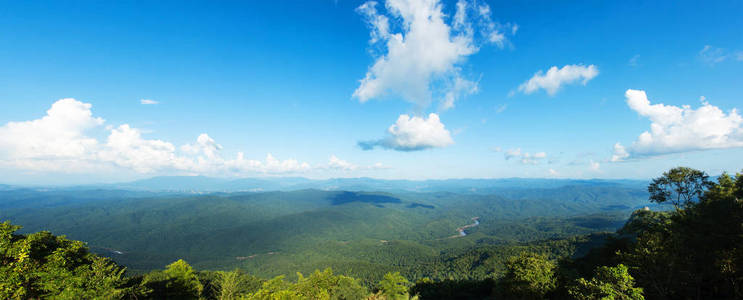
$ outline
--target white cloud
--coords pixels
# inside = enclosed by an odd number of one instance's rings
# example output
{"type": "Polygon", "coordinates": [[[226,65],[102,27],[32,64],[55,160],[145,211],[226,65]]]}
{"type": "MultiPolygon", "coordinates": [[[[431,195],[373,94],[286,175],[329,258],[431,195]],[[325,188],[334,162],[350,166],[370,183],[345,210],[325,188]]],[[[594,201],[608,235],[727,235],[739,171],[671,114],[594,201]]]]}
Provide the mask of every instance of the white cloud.
{"type": "Polygon", "coordinates": [[[478,83],[472,81],[466,80],[460,77],[454,78],[454,85],[445,93],[444,98],[440,105],[440,110],[446,110],[454,107],[455,101],[463,96],[472,94],[477,93],[478,89],[478,83]]]}
{"type": "Polygon", "coordinates": [[[573,83],[579,81],[584,85],[599,74],[598,68],[594,65],[585,66],[583,65],[566,65],[559,69],[555,66],[552,67],[545,73],[541,70],[534,74],[534,76],[519,86],[518,90],[526,94],[530,94],[540,89],[544,89],[550,95],[554,95],[563,85],[573,83]]]}
{"type": "Polygon", "coordinates": [[[599,171],[600,169],[600,163],[592,160],[590,160],[590,169],[593,171],[599,171]]]}
{"type": "Polygon", "coordinates": [[[29,169],[54,167],[61,169],[69,168],[67,161],[74,160],[91,160],[94,153],[90,150],[98,147],[98,141],[86,135],[86,131],[99,126],[104,123],[104,119],[93,117],[90,109],[91,105],[68,98],[59,100],[53,104],[44,117],[32,121],[16,122],[10,122],[0,127],[0,157],[5,165],[22,165],[29,169]],[[56,160],[58,164],[49,164],[44,160],[56,160]]]}
{"type": "MultiPolygon", "coordinates": [[[[535,153],[523,152],[519,147],[514,149],[507,150],[504,152],[504,156],[505,160],[516,159],[523,164],[537,164],[547,157],[546,152],[539,152],[535,153]]],[[[497,146],[494,150],[501,153],[501,148],[497,146]]]]}
{"type": "Polygon", "coordinates": [[[506,34],[510,33],[511,35],[515,35],[518,30],[518,25],[509,23],[503,24],[493,22],[491,18],[491,11],[489,6],[487,3],[483,3],[477,6],[477,12],[480,18],[479,22],[481,35],[485,37],[487,41],[496,44],[500,49],[504,48],[507,44],[506,34]]]}
{"type": "Polygon", "coordinates": [[[465,0],[459,0],[456,5],[453,19],[447,25],[447,17],[442,10],[442,4],[437,0],[387,0],[385,4],[385,12],[378,11],[376,2],[368,1],[357,8],[357,12],[364,15],[371,28],[370,43],[378,48],[380,53],[374,54],[375,60],[352,95],[361,102],[386,96],[398,96],[421,107],[427,107],[434,99],[441,102],[440,109],[447,109],[453,107],[456,100],[477,91],[477,82],[465,78],[460,72],[461,66],[465,59],[479,50],[478,44],[491,42],[501,45],[505,42],[505,36],[500,30],[502,26],[491,20],[489,8],[484,12],[465,0]],[[477,36],[474,30],[476,25],[480,29],[477,36]],[[494,39],[486,36],[502,36],[494,39]],[[472,14],[477,9],[480,13],[472,14]]]}
{"type": "Polygon", "coordinates": [[[456,8],[454,18],[453,27],[456,29],[463,30],[469,34],[472,34],[472,28],[471,24],[467,20],[467,9],[468,5],[467,1],[463,0],[458,0],[456,4],[456,8]]]}
{"type": "Polygon", "coordinates": [[[406,114],[400,115],[396,123],[390,126],[387,131],[388,135],[386,138],[380,140],[363,142],[359,142],[359,146],[365,150],[370,150],[377,146],[402,151],[412,151],[443,147],[454,144],[450,133],[441,122],[437,114],[431,113],[427,119],[415,116],[412,117],[406,114]]]}
{"type": "Polygon", "coordinates": [[[174,145],[164,141],[143,139],[139,130],[131,127],[127,124],[124,124],[112,130],[105,145],[99,149],[94,149],[98,154],[97,160],[106,163],[112,163],[121,167],[130,168],[139,173],[149,173],[163,169],[187,169],[188,162],[186,158],[176,156],[174,145]]]}
{"type": "Polygon", "coordinates": [[[188,154],[195,155],[203,155],[208,158],[213,158],[217,157],[218,151],[222,150],[222,146],[216,143],[216,141],[204,133],[203,133],[198,136],[196,143],[192,144],[188,144],[181,146],[181,150],[188,154]]]}
{"type": "Polygon", "coordinates": [[[616,143],[613,148],[614,148],[613,154],[610,160],[610,161],[615,162],[621,161],[629,157],[629,153],[627,152],[625,147],[619,143],[616,143]]]}
{"type": "Polygon", "coordinates": [[[159,102],[154,100],[148,99],[141,99],[140,102],[141,104],[146,105],[152,105],[159,104],[159,102]]]}
{"type": "Polygon", "coordinates": [[[264,161],[248,159],[245,159],[243,153],[239,152],[236,159],[232,160],[224,161],[224,165],[233,172],[238,173],[266,173],[270,174],[289,173],[295,173],[308,171],[312,168],[307,162],[300,162],[294,159],[280,160],[275,158],[272,154],[268,153],[264,161]]]}
{"type": "Polygon", "coordinates": [[[222,175],[229,172],[236,175],[256,173],[292,173],[308,171],[312,167],[307,163],[292,159],[278,160],[269,153],[264,161],[245,159],[241,152],[233,159],[224,159],[220,153],[222,146],[206,134],[199,135],[195,143],[181,146],[179,151],[172,143],[161,140],[144,138],[141,131],[125,123],[117,127],[106,126],[105,130],[109,131],[108,137],[102,142],[88,135],[89,131],[102,130],[104,120],[93,116],[90,104],[77,101],[73,99],[63,99],[54,103],[45,116],[39,119],[21,122],[10,122],[0,127],[0,167],[34,171],[58,171],[68,173],[88,172],[93,173],[104,170],[126,169],[141,173],[176,172],[193,174],[222,175]]]}
{"type": "Polygon", "coordinates": [[[341,171],[345,172],[356,171],[363,171],[374,170],[389,169],[382,164],[378,162],[372,165],[364,166],[360,166],[339,158],[335,155],[331,155],[328,161],[327,165],[318,167],[332,170],[341,171]]]}
{"type": "Polygon", "coordinates": [[[717,107],[702,99],[702,105],[695,110],[688,105],[678,106],[659,104],[651,104],[644,91],[630,89],[625,92],[628,106],[641,116],[646,117],[651,121],[650,130],[643,132],[627,150],[620,144],[616,143],[612,161],[618,161],[630,157],[639,157],[699,150],[743,147],[743,119],[734,108],[727,114],[717,107]]]}
{"type": "Polygon", "coordinates": [[[347,161],[343,160],[333,155],[329,158],[328,167],[331,169],[346,171],[352,171],[358,168],[359,167],[347,161]]]}

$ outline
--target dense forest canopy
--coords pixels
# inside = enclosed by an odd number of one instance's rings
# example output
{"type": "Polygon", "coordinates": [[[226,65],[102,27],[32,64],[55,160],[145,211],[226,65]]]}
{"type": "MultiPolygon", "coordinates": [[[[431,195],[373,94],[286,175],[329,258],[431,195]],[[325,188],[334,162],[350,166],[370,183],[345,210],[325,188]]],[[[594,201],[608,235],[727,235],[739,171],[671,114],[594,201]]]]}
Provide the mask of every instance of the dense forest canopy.
{"type": "MultiPolygon", "coordinates": [[[[44,231],[27,234],[19,233],[20,226],[5,222],[0,225],[0,299],[48,298],[53,299],[409,299],[449,299],[453,298],[484,299],[741,299],[743,295],[743,175],[730,176],[724,173],[713,181],[704,173],[689,168],[675,168],[654,179],[648,187],[649,199],[657,204],[672,203],[671,210],[636,209],[624,225],[613,233],[562,236],[451,248],[436,255],[436,259],[425,262],[429,266],[405,273],[390,270],[373,280],[369,277],[356,278],[344,270],[325,268],[316,271],[271,277],[256,276],[243,270],[217,271],[195,269],[184,260],[174,260],[161,269],[135,274],[110,259],[91,253],[86,244],[44,231]]],[[[359,198],[373,202],[374,196],[363,196],[359,198]]],[[[400,261],[414,259],[412,251],[410,257],[399,257],[400,261]]],[[[387,260],[391,266],[397,263],[393,260],[387,260]]]]}
{"type": "MultiPolygon", "coordinates": [[[[19,189],[4,191],[0,196],[0,219],[23,225],[20,234],[45,230],[87,242],[92,252],[108,257],[127,267],[130,273],[143,274],[182,258],[198,269],[227,270],[238,268],[265,278],[282,275],[296,280],[296,272],[310,273],[327,267],[370,283],[378,282],[385,273],[398,271],[412,281],[427,276],[433,279],[485,279],[491,268],[501,265],[501,255],[486,254],[475,264],[457,258],[486,249],[491,253],[505,253],[522,244],[573,237],[598,232],[612,232],[620,227],[633,210],[651,205],[645,188],[619,181],[568,181],[509,180],[490,182],[501,188],[498,193],[481,194],[444,192],[427,193],[403,192],[396,193],[307,190],[256,192],[192,194],[111,190],[59,190],[19,189]],[[473,218],[478,218],[479,225],[470,227],[473,218]],[[535,188],[524,188],[525,183],[535,183],[535,188]]],[[[595,241],[563,247],[562,254],[582,250],[595,241]]],[[[445,186],[458,186],[456,181],[445,186]]]]}

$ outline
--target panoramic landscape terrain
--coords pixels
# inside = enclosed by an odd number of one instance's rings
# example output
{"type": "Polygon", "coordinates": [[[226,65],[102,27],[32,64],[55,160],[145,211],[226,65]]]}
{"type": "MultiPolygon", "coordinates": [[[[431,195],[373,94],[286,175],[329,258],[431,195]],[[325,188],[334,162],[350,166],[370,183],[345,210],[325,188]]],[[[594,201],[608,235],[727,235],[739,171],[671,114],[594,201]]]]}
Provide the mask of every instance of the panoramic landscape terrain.
{"type": "MultiPolygon", "coordinates": [[[[370,279],[378,279],[388,271],[398,271],[414,279],[426,276],[434,278],[484,278],[494,265],[471,266],[461,270],[445,261],[475,249],[563,238],[595,232],[611,232],[622,226],[632,211],[650,205],[644,182],[589,180],[492,180],[474,181],[484,192],[417,192],[404,190],[368,191],[363,189],[384,183],[370,179],[353,181],[356,189],[325,190],[301,188],[293,191],[187,193],[168,185],[165,189],[123,190],[78,187],[66,189],[25,189],[8,187],[3,191],[0,218],[24,225],[20,232],[48,231],[87,242],[92,251],[111,258],[135,272],[144,272],[159,268],[180,258],[201,269],[243,269],[252,274],[270,276],[308,272],[325,267],[370,279]]],[[[475,189],[468,181],[455,182],[441,181],[427,183],[434,191],[439,183],[453,190],[475,189]]],[[[177,183],[179,178],[155,178],[129,184],[143,187],[177,183]]],[[[214,181],[214,187],[219,188],[221,184],[232,184],[247,190],[260,187],[247,182],[214,181]]],[[[405,182],[392,182],[388,186],[404,186],[405,182]]],[[[184,189],[192,178],[184,178],[184,189]]]]}
{"type": "Polygon", "coordinates": [[[0,299],[313,299],[419,300],[432,299],[743,299],[743,98],[743,1],[577,1],[419,0],[229,1],[0,1],[0,299]]]}

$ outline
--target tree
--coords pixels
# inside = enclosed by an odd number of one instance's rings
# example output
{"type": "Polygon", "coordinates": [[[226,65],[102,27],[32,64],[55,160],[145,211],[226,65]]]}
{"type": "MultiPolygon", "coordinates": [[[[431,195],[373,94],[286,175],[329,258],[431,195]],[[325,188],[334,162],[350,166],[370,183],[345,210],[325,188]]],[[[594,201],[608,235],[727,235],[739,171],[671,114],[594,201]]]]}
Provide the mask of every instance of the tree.
{"type": "Polygon", "coordinates": [[[384,296],[389,299],[408,299],[408,289],[409,281],[398,272],[389,272],[384,275],[383,279],[379,283],[380,293],[384,296]]]}
{"type": "Polygon", "coordinates": [[[733,193],[734,197],[739,200],[743,199],[743,174],[739,173],[737,175],[736,173],[735,184],[735,189],[733,193]]]}
{"type": "Polygon", "coordinates": [[[168,265],[164,271],[155,271],[147,274],[144,278],[142,285],[146,286],[154,291],[152,297],[160,299],[198,299],[201,294],[203,287],[192,267],[188,263],[183,260],[179,260],[168,265]]]}
{"type": "Polygon", "coordinates": [[[634,287],[634,278],[629,274],[626,266],[620,264],[614,267],[607,267],[605,266],[597,268],[595,275],[590,281],[583,278],[578,279],[575,286],[570,288],[569,294],[576,299],[583,300],[603,299],[604,300],[644,300],[642,288],[638,288],[634,287]]]}
{"type": "Polygon", "coordinates": [[[358,280],[342,275],[333,275],[332,270],[328,268],[323,271],[317,270],[308,277],[304,277],[301,273],[297,273],[298,279],[296,283],[284,281],[283,276],[279,276],[263,283],[262,287],[257,291],[247,295],[247,299],[273,300],[280,299],[312,299],[321,300],[362,299],[369,295],[365,288],[359,284],[358,280]]]}
{"type": "Polygon", "coordinates": [[[342,276],[337,276],[336,286],[331,292],[332,299],[344,299],[348,300],[355,299],[360,299],[366,297],[368,293],[367,289],[360,284],[359,280],[348,276],[344,276],[340,275],[342,276]]]}
{"type": "Polygon", "coordinates": [[[506,264],[506,271],[505,275],[501,280],[501,292],[505,298],[528,299],[542,299],[556,287],[556,278],[555,274],[556,264],[552,261],[548,260],[546,256],[534,253],[523,252],[518,256],[509,258],[506,264]]]}
{"type": "Polygon", "coordinates": [[[263,283],[262,287],[254,293],[249,294],[246,298],[252,300],[267,300],[300,299],[301,297],[293,288],[292,284],[283,280],[285,276],[281,275],[274,278],[263,283]]]}
{"type": "Polygon", "coordinates": [[[619,253],[620,261],[628,267],[648,298],[680,298],[713,299],[743,298],[743,269],[738,266],[743,266],[743,201],[737,196],[743,193],[743,182],[739,173],[734,179],[726,174],[721,174],[716,183],[708,181],[701,171],[677,168],[665,173],[663,177],[654,180],[648,190],[656,192],[656,199],[666,198],[676,202],[676,211],[653,222],[651,226],[636,226],[629,223],[624,227],[637,232],[637,239],[632,248],[619,253]],[[677,188],[664,191],[659,186],[676,186],[677,188]]]}
{"type": "Polygon", "coordinates": [[[708,175],[701,171],[685,167],[677,167],[663,173],[662,177],[654,178],[648,188],[650,195],[650,201],[655,202],[659,204],[669,202],[679,211],[683,208],[689,207],[694,201],[700,199],[703,194],[709,187],[711,183],[708,179],[708,175]]]}
{"type": "Polygon", "coordinates": [[[359,299],[367,296],[367,291],[356,279],[341,275],[333,275],[332,268],[328,268],[321,272],[317,270],[308,277],[304,277],[301,273],[298,273],[298,280],[294,288],[301,296],[311,299],[359,299]]]}
{"type": "Polygon", "coordinates": [[[0,299],[11,299],[53,298],[60,299],[115,299],[141,291],[132,287],[126,287],[128,281],[124,276],[125,268],[119,266],[109,260],[90,253],[82,242],[67,239],[63,236],[55,236],[46,231],[25,235],[14,234],[20,227],[6,222],[0,224],[0,282],[0,299]]]}
{"type": "Polygon", "coordinates": [[[238,270],[236,270],[229,272],[219,272],[219,277],[218,281],[216,285],[218,298],[220,300],[233,300],[238,299],[241,291],[242,282],[243,282],[241,275],[238,270]]]}

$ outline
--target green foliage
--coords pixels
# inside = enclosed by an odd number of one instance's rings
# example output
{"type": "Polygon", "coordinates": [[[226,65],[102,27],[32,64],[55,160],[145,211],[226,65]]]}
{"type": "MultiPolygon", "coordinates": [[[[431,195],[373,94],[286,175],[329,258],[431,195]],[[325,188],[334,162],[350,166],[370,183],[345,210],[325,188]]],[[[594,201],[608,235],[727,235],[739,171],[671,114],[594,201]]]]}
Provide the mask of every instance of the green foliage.
{"type": "Polygon", "coordinates": [[[569,291],[570,295],[576,299],[583,300],[601,299],[604,300],[643,300],[642,289],[634,287],[634,279],[628,272],[628,268],[621,264],[614,267],[608,267],[604,266],[597,269],[595,275],[590,281],[583,278],[578,279],[575,285],[569,291]]]}
{"type": "Polygon", "coordinates": [[[47,298],[52,299],[116,299],[135,292],[135,289],[125,287],[127,281],[124,275],[124,268],[117,266],[109,260],[89,253],[87,249],[82,242],[69,240],[62,236],[55,236],[48,232],[40,232],[28,235],[19,235],[14,233],[21,227],[5,222],[0,224],[0,262],[0,298],[7,299],[47,298]]]}
{"type": "Polygon", "coordinates": [[[66,233],[70,238],[86,241],[94,253],[110,257],[133,273],[144,274],[182,258],[199,270],[231,270],[237,268],[264,278],[284,275],[294,281],[296,272],[309,273],[331,267],[336,271],[359,279],[365,285],[371,287],[387,273],[397,271],[411,280],[427,276],[435,280],[454,279],[484,280],[495,269],[501,270],[504,259],[494,258],[487,262],[468,255],[473,251],[487,246],[490,258],[510,247],[538,241],[551,240],[604,231],[613,231],[622,226],[632,207],[647,205],[647,194],[641,186],[609,182],[555,182],[546,187],[536,181],[528,184],[517,183],[518,188],[506,187],[495,192],[459,194],[447,192],[425,193],[398,192],[394,193],[348,193],[337,191],[300,190],[291,192],[217,193],[202,195],[166,193],[140,193],[110,190],[41,191],[35,190],[12,190],[0,192],[0,217],[24,225],[27,231],[47,230],[66,233]],[[474,216],[480,217],[481,225],[467,229],[468,236],[455,238],[457,228],[471,223],[474,216]],[[451,264],[450,256],[467,256],[451,264]]]}
{"type": "Polygon", "coordinates": [[[362,299],[368,296],[366,289],[359,284],[358,280],[353,278],[341,275],[333,275],[332,269],[327,269],[323,271],[317,270],[307,277],[298,274],[299,280],[295,283],[288,282],[284,280],[284,276],[278,276],[263,283],[260,289],[254,292],[243,296],[247,299],[265,300],[284,299],[324,299],[331,300],[362,299]]]}
{"type": "Polygon", "coordinates": [[[365,288],[355,279],[347,276],[339,275],[333,275],[332,269],[328,268],[321,272],[317,270],[308,277],[304,277],[301,273],[298,273],[298,280],[294,287],[298,294],[309,299],[357,299],[364,298],[368,294],[365,288]]]}
{"type": "MultiPolygon", "coordinates": [[[[632,269],[639,281],[647,286],[647,294],[656,297],[679,297],[683,295],[702,295],[715,296],[740,294],[741,273],[733,268],[725,268],[741,256],[734,255],[743,244],[741,222],[743,222],[743,207],[740,201],[733,195],[742,188],[734,184],[734,180],[727,175],[719,176],[717,184],[707,183],[708,190],[699,197],[700,202],[687,204],[684,209],[671,216],[670,221],[666,226],[645,231],[640,234],[635,248],[620,255],[632,269]],[[731,271],[726,274],[722,269],[731,271]]],[[[683,183],[687,186],[695,186],[695,183],[683,183]]]]}
{"type": "Polygon", "coordinates": [[[505,275],[501,280],[501,289],[505,297],[516,299],[542,299],[549,293],[555,289],[557,282],[555,272],[556,266],[555,262],[548,260],[546,256],[534,253],[523,252],[518,256],[511,257],[506,264],[506,271],[505,275]]]}
{"type": "Polygon", "coordinates": [[[743,200],[738,196],[743,194],[743,181],[740,173],[733,177],[726,174],[721,175],[716,182],[709,182],[703,172],[686,168],[676,168],[655,179],[651,185],[651,193],[655,184],[660,183],[671,185],[670,193],[659,192],[653,196],[661,195],[677,204],[677,211],[669,213],[642,211],[636,212],[619,233],[637,237],[632,245],[619,251],[614,260],[626,265],[639,286],[648,298],[683,298],[690,297],[701,299],[743,298],[743,247],[743,200]]]}
{"type": "Polygon", "coordinates": [[[410,282],[398,272],[393,273],[388,273],[384,275],[384,279],[380,281],[379,286],[380,294],[389,299],[408,299],[408,286],[410,282]]]}
{"type": "Polygon", "coordinates": [[[113,227],[122,226],[120,233],[133,239],[131,248],[119,243],[114,249],[147,249],[139,254],[117,254],[114,258],[144,266],[178,255],[200,258],[201,266],[242,266],[254,274],[296,274],[296,278],[281,275],[267,281],[238,271],[197,271],[182,259],[140,276],[126,277],[124,268],[110,260],[90,253],[85,244],[43,231],[25,235],[17,233],[21,228],[8,222],[0,223],[0,299],[396,299],[450,299],[454,298],[571,299],[743,299],[743,175],[722,175],[713,183],[702,171],[676,167],[653,180],[648,189],[652,202],[673,204],[677,210],[663,211],[644,209],[635,211],[616,234],[583,234],[617,227],[618,214],[571,215],[567,212],[595,211],[601,197],[610,195],[613,189],[581,188],[556,198],[582,199],[562,205],[538,199],[552,195],[544,191],[505,191],[509,198],[491,195],[405,194],[392,202],[393,196],[356,193],[352,200],[332,198],[348,194],[313,191],[199,197],[125,202],[104,202],[124,211],[136,206],[123,214],[95,204],[73,205],[58,213],[79,218],[82,225],[100,224],[101,232],[86,231],[93,239],[104,242],[113,228],[106,224],[85,222],[85,216],[111,215],[113,227]],[[467,229],[467,236],[454,238],[452,229],[465,225],[476,213],[483,223],[467,229]],[[139,239],[138,232],[153,230],[164,240],[139,239]],[[172,224],[157,223],[168,214],[179,215],[172,224]],[[208,211],[187,214],[192,205],[208,211]],[[435,208],[407,205],[415,201],[435,208]],[[235,236],[225,245],[217,242],[235,236]],[[521,214],[520,209],[541,214],[521,214]],[[334,275],[329,265],[343,275],[334,275]],[[163,249],[164,255],[151,254],[163,249]],[[418,280],[411,288],[409,280],[418,280]],[[163,248],[171,243],[174,250],[163,248]],[[560,212],[543,212],[571,208],[560,212]]]}
{"type": "Polygon", "coordinates": [[[238,269],[231,271],[210,271],[206,270],[197,272],[197,276],[200,282],[204,286],[200,297],[203,299],[240,299],[241,295],[252,293],[259,290],[265,280],[259,278],[245,273],[238,269]]]}
{"type": "Polygon", "coordinates": [[[243,284],[241,275],[238,270],[236,270],[229,272],[219,272],[219,280],[217,285],[218,293],[218,300],[233,300],[238,299],[243,284]]]}
{"type": "Polygon", "coordinates": [[[688,208],[695,202],[693,201],[700,199],[703,194],[710,184],[708,177],[704,172],[686,167],[677,167],[663,173],[663,176],[653,179],[651,184],[648,187],[651,202],[661,203],[670,202],[679,211],[683,208],[688,208]]]}
{"type": "Polygon", "coordinates": [[[262,287],[257,291],[246,296],[246,299],[253,300],[273,300],[296,299],[300,299],[300,296],[297,292],[293,287],[291,283],[284,281],[284,276],[278,276],[263,283],[262,287]]]}
{"type": "Polygon", "coordinates": [[[635,236],[644,232],[655,232],[662,231],[671,224],[671,218],[672,214],[670,212],[645,210],[638,210],[633,213],[625,224],[618,232],[622,234],[627,234],[635,236]]]}
{"type": "Polygon", "coordinates": [[[203,290],[203,286],[192,267],[183,260],[179,260],[168,265],[164,271],[155,271],[148,274],[144,277],[142,284],[154,291],[151,296],[158,299],[198,299],[203,290]]]}
{"type": "Polygon", "coordinates": [[[419,296],[422,299],[485,299],[490,298],[496,285],[496,281],[491,278],[480,280],[452,280],[434,281],[428,278],[425,278],[418,281],[410,290],[410,294],[419,296]]]}

